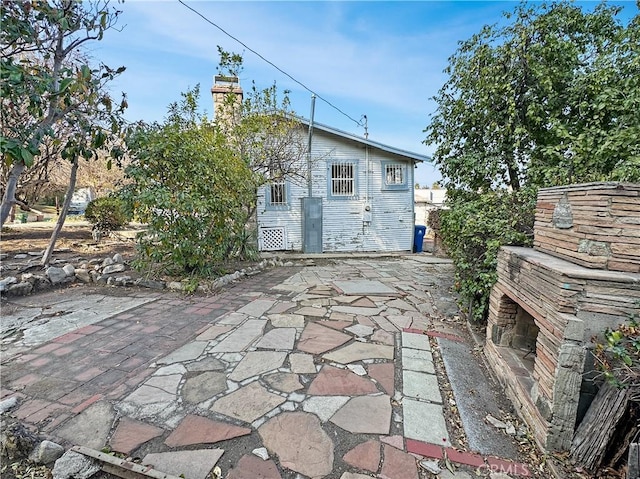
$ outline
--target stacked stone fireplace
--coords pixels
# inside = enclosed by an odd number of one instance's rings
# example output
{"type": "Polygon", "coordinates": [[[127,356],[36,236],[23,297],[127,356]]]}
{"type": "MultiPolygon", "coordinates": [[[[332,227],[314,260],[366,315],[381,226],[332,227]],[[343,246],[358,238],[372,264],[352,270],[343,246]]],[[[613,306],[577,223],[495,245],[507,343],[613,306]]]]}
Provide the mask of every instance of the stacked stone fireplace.
{"type": "Polygon", "coordinates": [[[537,199],[534,248],[503,247],[498,256],[498,281],[492,290],[485,351],[489,362],[519,414],[530,426],[539,445],[546,450],[569,450],[575,429],[598,389],[598,376],[594,370],[591,337],[600,335],[607,328],[614,328],[640,312],[640,184],[618,183],[594,183],[541,189],[537,199]]]}

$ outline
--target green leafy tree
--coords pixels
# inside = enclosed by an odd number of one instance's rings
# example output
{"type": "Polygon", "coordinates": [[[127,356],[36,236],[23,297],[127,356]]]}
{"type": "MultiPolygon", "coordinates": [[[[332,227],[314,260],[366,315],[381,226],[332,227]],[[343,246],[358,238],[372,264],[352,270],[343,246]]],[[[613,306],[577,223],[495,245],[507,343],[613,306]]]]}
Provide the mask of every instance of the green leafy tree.
{"type": "Polygon", "coordinates": [[[572,3],[562,1],[530,5],[523,3],[505,15],[505,25],[487,26],[460,45],[444,71],[450,76],[435,98],[438,106],[426,131],[426,143],[436,144],[434,160],[443,176],[450,209],[442,214],[442,236],[456,265],[461,285],[476,285],[461,289],[463,305],[475,304],[471,317],[482,318],[487,310],[486,291],[495,279],[495,263],[488,253],[503,244],[526,244],[533,225],[533,202],[524,200],[514,193],[525,189],[533,196],[538,187],[590,181],[613,180],[640,181],[640,175],[640,118],[639,16],[624,26],[616,17],[621,8],[599,4],[589,13],[572,3]],[[497,198],[516,207],[530,208],[516,215],[512,224],[503,224],[502,210],[469,208],[469,203],[481,208],[497,198]],[[483,246],[469,248],[456,236],[464,229],[469,235],[474,224],[483,246]],[[519,218],[529,218],[530,223],[523,223],[519,218]]]}
{"type": "Polygon", "coordinates": [[[243,98],[239,98],[233,84],[242,69],[242,56],[219,49],[220,59],[219,72],[229,80],[230,86],[221,106],[216,109],[216,119],[213,123],[197,112],[198,88],[183,94],[182,102],[170,105],[168,118],[163,124],[139,125],[128,143],[132,162],[127,171],[133,183],[125,189],[124,194],[138,218],[149,225],[148,234],[140,237],[138,267],[179,274],[206,276],[214,273],[219,264],[231,259],[251,259],[255,257],[257,242],[255,231],[256,190],[259,186],[285,177],[293,181],[306,181],[306,138],[298,120],[291,112],[287,92],[280,98],[275,84],[259,90],[254,83],[243,98]]]}
{"type": "MultiPolygon", "coordinates": [[[[98,150],[110,146],[115,157],[121,152],[116,143],[108,141],[118,134],[122,124],[121,114],[126,105],[124,98],[118,106],[106,89],[106,84],[125,69],[114,70],[104,65],[92,66],[82,49],[88,42],[101,40],[105,32],[115,26],[120,12],[110,7],[108,2],[79,2],[71,0],[5,2],[1,3],[0,56],[0,95],[2,103],[2,126],[0,136],[0,150],[3,167],[3,197],[0,209],[0,218],[3,225],[16,201],[16,190],[23,172],[38,160],[44,141],[72,165],[69,183],[72,192],[79,159],[94,159],[98,150]]],[[[63,207],[62,222],[68,204],[63,207]]]]}
{"type": "Polygon", "coordinates": [[[167,118],[163,124],[139,125],[128,141],[132,163],[126,170],[133,183],[124,190],[123,196],[133,208],[138,219],[148,225],[148,231],[139,238],[136,265],[151,272],[185,275],[209,275],[217,264],[239,253],[244,235],[245,215],[242,208],[256,192],[252,173],[244,161],[229,148],[225,138],[217,126],[197,113],[198,87],[182,95],[182,100],[169,106],[167,118]]]}

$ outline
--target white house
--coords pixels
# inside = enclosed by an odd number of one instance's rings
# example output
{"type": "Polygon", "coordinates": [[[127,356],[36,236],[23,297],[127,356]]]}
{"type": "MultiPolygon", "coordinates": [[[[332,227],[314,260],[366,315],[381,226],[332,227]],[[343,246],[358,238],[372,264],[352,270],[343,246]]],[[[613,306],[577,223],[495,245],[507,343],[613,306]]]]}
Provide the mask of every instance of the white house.
{"type": "MultiPolygon", "coordinates": [[[[305,180],[290,178],[268,184],[257,189],[257,218],[259,251],[302,251],[308,253],[337,252],[357,252],[412,251],[414,235],[414,168],[417,162],[430,161],[429,157],[386,145],[321,124],[313,123],[310,160],[305,180]]],[[[220,108],[227,95],[232,94],[239,102],[244,96],[237,77],[215,76],[212,91],[216,121],[225,121],[220,108]]],[[[301,126],[301,134],[308,138],[309,120],[297,118],[301,126]]],[[[300,165],[304,172],[306,166],[300,165]]]]}
{"type": "MultiPolygon", "coordinates": [[[[413,247],[414,225],[414,168],[416,163],[431,160],[426,156],[392,147],[315,122],[312,129],[311,168],[311,185],[289,180],[268,184],[259,189],[257,199],[258,242],[260,251],[291,250],[311,253],[330,252],[371,252],[410,251],[413,247]]],[[[304,131],[308,135],[309,121],[300,118],[304,131]]]]}

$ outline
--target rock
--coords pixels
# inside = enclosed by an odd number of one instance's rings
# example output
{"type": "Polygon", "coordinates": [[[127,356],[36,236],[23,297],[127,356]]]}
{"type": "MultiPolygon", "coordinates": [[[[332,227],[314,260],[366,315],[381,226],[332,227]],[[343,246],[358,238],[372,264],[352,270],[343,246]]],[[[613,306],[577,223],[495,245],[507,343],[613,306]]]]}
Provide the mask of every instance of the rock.
{"type": "Polygon", "coordinates": [[[111,264],[113,265],[108,265],[103,268],[102,273],[104,275],[110,274],[118,272],[122,272],[126,269],[124,264],[111,264]]]}
{"type": "Polygon", "coordinates": [[[32,273],[25,273],[21,275],[21,282],[33,282],[34,276],[34,274],[32,273]]]}
{"type": "Polygon", "coordinates": [[[168,283],[167,284],[167,288],[171,290],[175,290],[180,291],[183,289],[182,283],[180,282],[173,281],[168,283]]]}
{"type": "Polygon", "coordinates": [[[74,276],[75,271],[75,267],[73,265],[69,264],[65,264],[62,268],[68,278],[74,276]]]}
{"type": "Polygon", "coordinates": [[[490,414],[488,414],[485,418],[490,424],[499,429],[505,429],[508,427],[506,423],[497,419],[490,414]]]}
{"type": "Polygon", "coordinates": [[[88,266],[93,266],[97,265],[101,263],[101,260],[97,259],[90,259],[88,263],[90,265],[88,266]]]}
{"type": "Polygon", "coordinates": [[[140,279],[136,280],[134,284],[137,286],[143,287],[151,289],[164,289],[166,285],[163,281],[156,281],[147,279],[139,278],[140,279]]]}
{"type": "Polygon", "coordinates": [[[80,281],[84,283],[89,283],[92,281],[91,276],[88,270],[84,269],[76,269],[75,272],[75,277],[80,281]]]}
{"type": "Polygon", "coordinates": [[[58,284],[63,282],[67,277],[66,272],[61,268],[51,266],[51,267],[47,268],[46,273],[47,278],[51,281],[52,284],[58,284]]]}
{"type": "Polygon", "coordinates": [[[38,442],[37,436],[20,423],[14,423],[5,428],[0,435],[0,456],[10,460],[26,458],[34,448],[38,442]]]}
{"type": "Polygon", "coordinates": [[[28,282],[22,282],[9,286],[8,291],[9,294],[17,296],[24,296],[29,294],[33,289],[33,285],[28,282]]]}
{"type": "Polygon", "coordinates": [[[101,266],[103,268],[114,264],[114,262],[112,258],[105,258],[102,263],[101,266]]]}
{"type": "Polygon", "coordinates": [[[49,464],[54,462],[64,454],[65,450],[61,445],[47,440],[45,440],[35,447],[29,456],[29,459],[37,464],[49,464]]]}
{"type": "Polygon", "coordinates": [[[20,253],[21,254],[16,254],[14,257],[14,259],[24,259],[28,258],[28,254],[20,253]]]}
{"type": "Polygon", "coordinates": [[[115,283],[118,285],[126,286],[127,285],[133,284],[133,281],[131,276],[126,275],[124,276],[119,276],[115,278],[115,283]]]}
{"type": "Polygon", "coordinates": [[[267,449],[263,447],[262,447],[251,450],[253,454],[265,461],[269,459],[269,455],[267,449]]]}
{"type": "Polygon", "coordinates": [[[43,251],[35,252],[28,252],[27,254],[32,257],[39,257],[43,255],[44,253],[44,249],[43,251]]]}
{"type": "Polygon", "coordinates": [[[419,462],[419,463],[422,468],[433,474],[439,474],[442,470],[439,466],[438,461],[432,460],[423,460],[419,462]]]}
{"type": "Polygon", "coordinates": [[[1,280],[0,281],[0,292],[3,292],[8,291],[10,285],[14,284],[18,282],[17,278],[12,276],[10,276],[1,280]]]}
{"type": "Polygon", "coordinates": [[[16,397],[12,397],[7,399],[6,400],[0,401],[0,413],[3,413],[13,408],[17,403],[17,399],[16,397]]]}
{"type": "Polygon", "coordinates": [[[89,271],[89,272],[92,282],[97,282],[100,277],[100,275],[97,271],[93,270],[89,271]]]}
{"type": "Polygon", "coordinates": [[[33,285],[34,289],[35,290],[39,290],[47,288],[51,285],[51,282],[45,277],[46,276],[33,274],[29,277],[28,281],[33,285]]]}
{"type": "Polygon", "coordinates": [[[511,422],[507,422],[507,427],[505,431],[507,434],[512,435],[516,435],[516,431],[515,427],[511,422]]]}
{"type": "Polygon", "coordinates": [[[123,256],[119,253],[115,253],[117,254],[114,254],[113,259],[114,263],[120,264],[124,264],[124,260],[123,256]]]}
{"type": "Polygon", "coordinates": [[[53,479],[87,479],[94,474],[101,470],[100,466],[96,464],[94,460],[73,451],[67,451],[56,461],[52,471],[53,475],[53,479]]]}

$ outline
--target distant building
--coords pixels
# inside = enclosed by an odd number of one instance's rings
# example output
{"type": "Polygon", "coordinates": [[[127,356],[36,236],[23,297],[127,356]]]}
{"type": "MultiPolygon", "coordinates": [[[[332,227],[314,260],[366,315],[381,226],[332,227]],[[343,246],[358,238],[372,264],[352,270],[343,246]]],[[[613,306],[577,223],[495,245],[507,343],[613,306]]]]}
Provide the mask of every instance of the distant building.
{"type": "Polygon", "coordinates": [[[445,202],[447,190],[445,189],[414,189],[415,207],[415,225],[424,225],[428,227],[428,216],[430,211],[438,208],[442,208],[445,202]]]}

